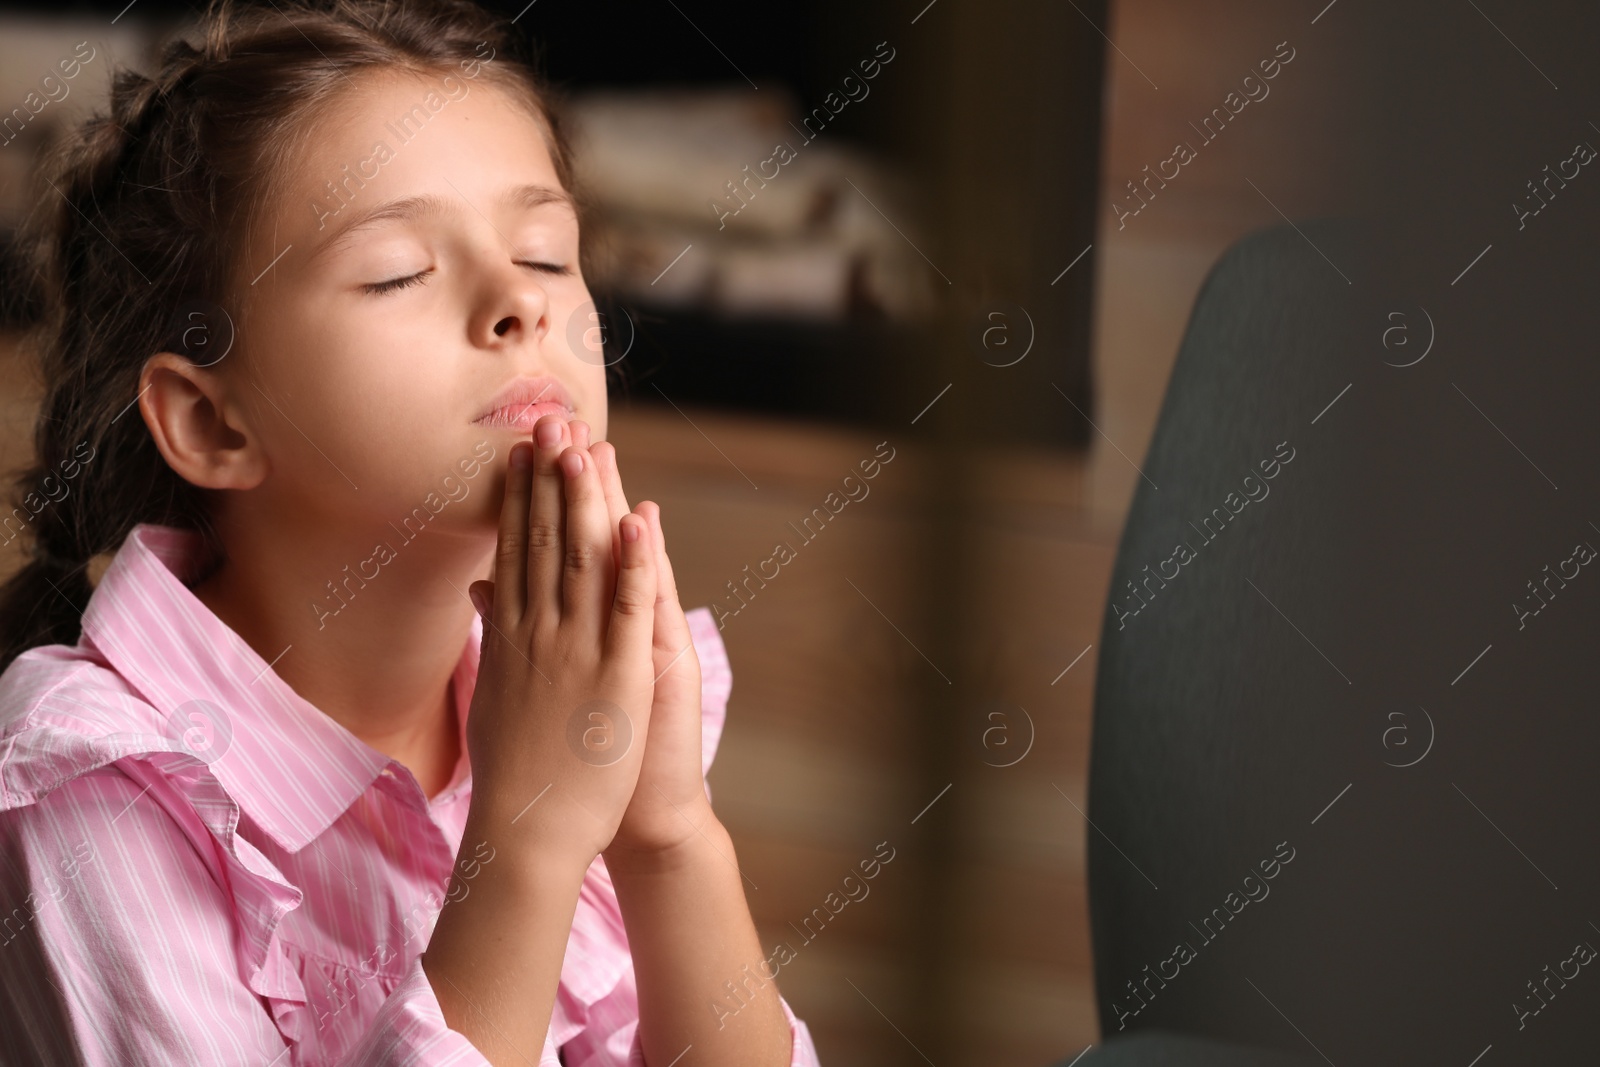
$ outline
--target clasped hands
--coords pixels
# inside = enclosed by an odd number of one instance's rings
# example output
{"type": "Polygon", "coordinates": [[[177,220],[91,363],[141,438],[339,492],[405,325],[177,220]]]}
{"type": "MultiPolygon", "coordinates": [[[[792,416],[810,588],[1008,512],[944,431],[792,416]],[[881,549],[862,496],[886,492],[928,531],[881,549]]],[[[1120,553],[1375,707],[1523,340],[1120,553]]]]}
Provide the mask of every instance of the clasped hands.
{"type": "Polygon", "coordinates": [[[493,790],[487,803],[524,829],[535,828],[580,859],[598,852],[633,863],[672,853],[714,819],[702,778],[700,666],[666,552],[658,505],[648,500],[631,509],[621,485],[614,447],[607,441],[591,444],[588,424],[550,413],[537,421],[533,441],[514,444],[506,482],[493,579],[474,582],[468,592],[485,621],[483,651],[467,732],[476,792],[493,790]],[[516,810],[548,782],[552,795],[522,811],[516,810]]]}

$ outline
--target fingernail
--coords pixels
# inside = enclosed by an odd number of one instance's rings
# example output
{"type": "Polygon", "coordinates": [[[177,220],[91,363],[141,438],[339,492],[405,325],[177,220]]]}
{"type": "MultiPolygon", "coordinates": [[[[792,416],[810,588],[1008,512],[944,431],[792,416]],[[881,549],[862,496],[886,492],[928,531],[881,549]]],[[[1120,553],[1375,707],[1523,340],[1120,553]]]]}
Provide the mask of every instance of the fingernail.
{"type": "Polygon", "coordinates": [[[583,471],[583,457],[581,452],[572,451],[565,454],[561,457],[560,462],[564,471],[568,477],[575,477],[583,471]]]}
{"type": "Polygon", "coordinates": [[[546,448],[552,447],[558,443],[561,437],[561,430],[559,421],[551,418],[547,418],[540,421],[536,429],[536,439],[539,445],[546,448]]]}
{"type": "Polygon", "coordinates": [[[510,461],[513,466],[519,469],[528,469],[531,465],[530,449],[518,446],[511,448],[510,461]]]}
{"type": "Polygon", "coordinates": [[[621,536],[624,541],[631,543],[639,540],[640,528],[637,523],[623,523],[621,527],[621,536]]]}
{"type": "Polygon", "coordinates": [[[468,589],[469,598],[480,618],[484,618],[486,614],[484,600],[481,592],[476,586],[468,589]]]}

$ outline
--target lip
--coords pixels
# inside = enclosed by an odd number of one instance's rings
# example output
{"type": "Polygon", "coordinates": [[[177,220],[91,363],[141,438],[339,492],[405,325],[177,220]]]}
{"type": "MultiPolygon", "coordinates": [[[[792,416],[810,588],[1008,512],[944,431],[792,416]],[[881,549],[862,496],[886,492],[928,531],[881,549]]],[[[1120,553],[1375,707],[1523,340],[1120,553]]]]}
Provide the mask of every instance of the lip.
{"type": "Polygon", "coordinates": [[[555,413],[570,421],[577,416],[571,394],[558,379],[548,376],[518,377],[506,383],[494,396],[474,420],[474,424],[495,427],[507,427],[530,431],[539,418],[547,414],[555,413]]]}

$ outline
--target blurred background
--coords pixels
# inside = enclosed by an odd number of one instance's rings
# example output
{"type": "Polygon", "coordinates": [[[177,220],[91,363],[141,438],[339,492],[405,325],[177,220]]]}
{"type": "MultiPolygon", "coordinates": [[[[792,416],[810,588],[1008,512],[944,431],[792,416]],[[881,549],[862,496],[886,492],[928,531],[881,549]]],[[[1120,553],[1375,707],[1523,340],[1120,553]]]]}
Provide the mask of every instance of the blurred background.
{"type": "MultiPolygon", "coordinates": [[[[1233,239],[1279,217],[1239,176],[1246,172],[1287,211],[1332,210],[1339,184],[1325,127],[1339,118],[1327,95],[1339,30],[1332,20],[1274,84],[1274,94],[1136,219],[1119,220],[1109,192],[1136,178],[1286,36],[1306,37],[1306,19],[1263,1],[1043,0],[981,9],[951,1],[631,4],[623,19],[606,4],[501,4],[539,42],[548,74],[565,89],[581,175],[599,210],[589,241],[612,355],[625,347],[626,391],[612,397],[612,431],[636,494],[660,501],[676,530],[674,559],[685,605],[740,606],[731,588],[881,444],[895,457],[855,502],[724,627],[735,678],[727,729],[709,780],[751,880],[750,903],[766,946],[786,938],[800,951],[779,982],[830,1067],[908,1063],[1042,1065],[1097,1040],[1084,885],[1085,777],[1096,646],[1112,557],[1190,305],[1208,266],[1233,239]],[[882,841],[897,851],[870,891],[806,944],[794,928],[882,841]],[[780,141],[795,152],[774,179],[768,162],[780,141]]],[[[56,131],[101,103],[111,62],[146,66],[160,37],[193,17],[189,4],[141,0],[123,5],[0,6],[0,100],[21,102],[53,56],[89,39],[102,57],[0,151],[0,229],[9,231],[25,209],[30,161],[56,131]]],[[[35,386],[23,353],[5,344],[0,462],[19,467],[30,445],[35,386]]]]}
{"type": "MultiPolygon", "coordinates": [[[[580,174],[599,211],[589,241],[613,358],[623,359],[627,385],[612,397],[612,431],[636,494],[662,502],[685,606],[723,604],[734,679],[728,724],[711,777],[718,810],[736,839],[763,944],[804,945],[779,982],[830,1067],[1047,1065],[1099,1040],[1085,883],[1087,766],[1096,665],[1111,568],[1182,335],[1205,274],[1227,246],[1260,227],[1354,210],[1368,97],[1357,1],[1028,0],[980,7],[955,0],[669,1],[629,6],[522,0],[501,6],[539,42],[577,140],[580,174]],[[732,589],[863,460],[893,453],[870,489],[742,606],[732,589]],[[806,942],[797,928],[881,841],[896,850],[869,893],[806,942]],[[1269,91],[1212,139],[1197,127],[1262,59],[1289,54],[1269,91]],[[1175,180],[1148,182],[1177,139],[1199,146],[1175,180]],[[792,148],[775,177],[751,180],[780,142],[792,148]]],[[[25,210],[30,161],[56,131],[99,101],[111,63],[147,64],[153,42],[190,16],[187,4],[142,0],[133,5],[0,6],[0,103],[22,100],[52,58],[88,38],[103,57],[0,150],[0,235],[25,210]]],[[[21,466],[29,448],[35,386],[23,352],[1,344],[0,466],[21,466]]],[[[29,314],[15,275],[3,280],[12,334],[29,314]]],[[[1468,8],[1449,32],[1488,33],[1468,8]]]]}

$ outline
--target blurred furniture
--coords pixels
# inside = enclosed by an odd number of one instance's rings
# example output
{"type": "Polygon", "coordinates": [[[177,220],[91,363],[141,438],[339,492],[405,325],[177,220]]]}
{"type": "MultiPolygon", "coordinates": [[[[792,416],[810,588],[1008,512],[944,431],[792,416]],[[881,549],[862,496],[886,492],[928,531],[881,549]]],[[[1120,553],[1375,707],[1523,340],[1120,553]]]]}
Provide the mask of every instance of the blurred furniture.
{"type": "MultiPolygon", "coordinates": [[[[1306,564],[1343,533],[1306,499],[1333,491],[1305,425],[1331,397],[1325,372],[1358,343],[1349,336],[1354,303],[1317,253],[1294,229],[1282,225],[1241,239],[1213,266],[1195,302],[1113,567],[1097,671],[1088,795],[1088,880],[1098,1010],[1104,1043],[1077,1061],[1083,1067],[1302,1067],[1323,1061],[1246,979],[1272,989],[1290,931],[1315,860],[1314,829],[1280,802],[1286,781],[1316,779],[1321,760],[1306,751],[1305,690],[1345,684],[1316,654],[1266,658],[1251,651],[1281,645],[1272,632],[1284,622],[1251,588],[1251,581],[1281,603],[1304,604],[1310,578],[1306,564]]],[[[1308,227],[1319,245],[1333,248],[1344,227],[1308,227]]]]}
{"type": "MultiPolygon", "coordinates": [[[[1082,444],[1091,433],[1087,421],[1058,418],[1063,393],[1092,417],[1089,350],[1094,273],[1093,236],[1099,153],[1105,0],[1070,7],[1034,1],[976,14],[952,5],[789,0],[756,8],[726,0],[630,8],[625,29],[603,5],[533,5],[518,22],[544,43],[549,73],[569,94],[565,112],[587,149],[586,178],[599,202],[597,285],[613,326],[608,345],[638,337],[626,360],[639,397],[877,426],[909,423],[946,387],[1000,440],[1057,446],[1082,444]],[[779,141],[795,150],[789,163],[767,163],[779,141]]],[[[911,432],[927,434],[957,406],[936,407],[911,432]]],[[[493,0],[509,14],[523,11],[523,0],[493,0]]]]}
{"type": "MultiPolygon", "coordinates": [[[[1195,303],[1113,568],[1101,639],[1089,772],[1088,876],[1097,1001],[1104,1042],[1079,1064],[1474,1062],[1492,1048],[1495,1062],[1592,1063],[1592,1022],[1573,976],[1600,937],[1585,903],[1600,871],[1590,850],[1563,848],[1600,830],[1592,754],[1600,738],[1592,709],[1600,598],[1559,592],[1560,621],[1517,622],[1499,598],[1525,592],[1523,580],[1594,532],[1527,456],[1546,458],[1562,483],[1596,463],[1593,435],[1568,436],[1565,455],[1548,438],[1549,391],[1474,389],[1503,364],[1512,326],[1541,338],[1549,369],[1564,366],[1558,342],[1591,315],[1581,298],[1499,327],[1503,306],[1451,288],[1447,272],[1425,289],[1384,269],[1397,258],[1389,232],[1330,221],[1259,231],[1232,247],[1212,269],[1195,303]],[[1397,306],[1409,308],[1418,332],[1403,358],[1387,345],[1397,306]],[[1426,301],[1450,350],[1420,362],[1427,334],[1415,301],[1426,301]],[[1252,1050],[1253,1059],[1185,1045],[1194,1039],[1252,1050]],[[1294,451],[1268,481],[1261,462],[1294,451]]],[[[1583,363],[1566,371],[1584,397],[1595,372],[1583,363]]],[[[1548,283],[1531,277],[1520,298],[1539,301],[1548,283]]],[[[1564,399],[1569,427],[1588,400],[1564,399]]]]}

